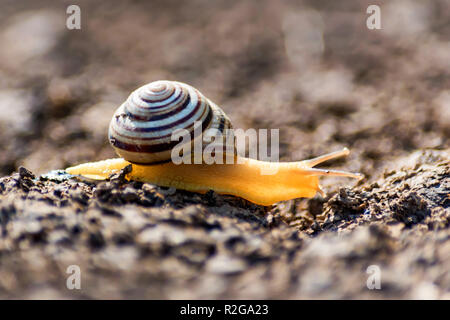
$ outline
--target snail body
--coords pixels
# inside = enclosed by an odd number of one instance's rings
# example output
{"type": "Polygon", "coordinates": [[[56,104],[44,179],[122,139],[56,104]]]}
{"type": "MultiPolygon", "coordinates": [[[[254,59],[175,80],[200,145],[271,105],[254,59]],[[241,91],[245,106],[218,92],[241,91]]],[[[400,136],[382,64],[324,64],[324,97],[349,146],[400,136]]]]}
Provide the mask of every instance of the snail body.
{"type": "MultiPolygon", "coordinates": [[[[270,205],[279,201],[302,197],[312,197],[320,191],[319,177],[323,175],[345,176],[360,179],[363,175],[333,170],[314,169],[313,166],[328,160],[348,155],[349,150],[345,149],[316,158],[302,161],[278,163],[263,161],[241,157],[236,152],[234,145],[224,143],[226,130],[232,128],[230,120],[220,108],[204,96],[196,89],[184,83],[171,81],[157,81],[148,84],[134,91],[115,113],[111,121],[109,131],[109,141],[121,158],[82,164],[65,170],[71,174],[102,180],[131,164],[131,172],[126,175],[128,179],[202,193],[212,190],[218,193],[238,196],[261,205],[270,205]],[[204,160],[200,162],[175,164],[172,160],[174,149],[180,142],[171,140],[174,130],[183,130],[191,137],[187,141],[188,147],[184,151],[194,149],[199,145],[204,149],[210,141],[203,133],[211,129],[218,134],[214,141],[227,148],[215,148],[217,154],[223,152],[224,156],[233,158],[232,163],[217,163],[207,164],[204,160]],[[195,129],[196,122],[201,124],[201,131],[195,129]],[[274,174],[260,174],[271,170],[274,174]]],[[[194,157],[187,152],[182,157],[194,157]]]]}

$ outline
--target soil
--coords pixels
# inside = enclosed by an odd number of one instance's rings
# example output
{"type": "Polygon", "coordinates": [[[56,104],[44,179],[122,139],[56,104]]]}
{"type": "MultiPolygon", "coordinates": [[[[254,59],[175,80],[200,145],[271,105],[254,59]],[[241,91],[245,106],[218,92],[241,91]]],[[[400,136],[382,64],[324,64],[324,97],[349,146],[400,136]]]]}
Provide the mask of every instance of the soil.
{"type": "Polygon", "coordinates": [[[270,299],[328,298],[333,299],[450,299],[450,23],[450,4],[446,0],[381,2],[382,30],[368,30],[366,24],[368,1],[349,2],[317,1],[282,2],[276,1],[155,1],[79,2],[82,14],[82,30],[67,30],[65,24],[67,3],[43,1],[2,1],[0,13],[0,243],[0,298],[50,299],[54,298],[173,299],[213,299],[217,298],[270,299]],[[84,162],[116,157],[105,136],[112,114],[134,88],[159,78],[188,82],[222,107],[237,128],[280,128],[280,161],[304,159],[348,147],[352,154],[346,159],[331,162],[325,167],[363,173],[366,178],[360,182],[344,178],[324,178],[321,183],[328,196],[282,202],[266,208],[239,198],[209,193],[204,195],[125,180],[122,173],[101,182],[78,179],[55,170],[84,162]],[[81,267],[81,290],[69,290],[66,285],[69,265],[81,267]],[[381,289],[368,290],[371,266],[379,267],[381,289]]]}

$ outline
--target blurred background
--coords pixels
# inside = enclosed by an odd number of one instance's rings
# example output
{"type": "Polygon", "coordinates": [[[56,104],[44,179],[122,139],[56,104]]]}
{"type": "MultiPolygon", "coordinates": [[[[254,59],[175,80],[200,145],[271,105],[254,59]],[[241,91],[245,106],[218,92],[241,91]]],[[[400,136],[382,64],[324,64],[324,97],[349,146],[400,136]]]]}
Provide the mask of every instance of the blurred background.
{"type": "Polygon", "coordinates": [[[0,178],[24,166],[38,174],[84,162],[116,157],[107,140],[107,129],[113,113],[135,88],[160,78],[190,83],[223,108],[237,128],[278,128],[280,133],[280,161],[305,159],[348,147],[352,152],[348,158],[326,164],[326,167],[365,173],[364,185],[351,189],[357,182],[344,178],[321,181],[329,198],[304,199],[280,203],[268,210],[230,197],[203,196],[132,183],[122,185],[111,182],[88,185],[77,181],[34,183],[26,170],[0,181],[0,298],[127,298],[213,299],[218,297],[254,299],[305,298],[349,299],[356,298],[448,298],[450,254],[447,166],[422,166],[413,156],[435,157],[416,150],[450,148],[450,0],[410,0],[364,1],[286,0],[92,1],[0,0],[0,178]],[[66,290],[67,266],[74,264],[82,268],[82,291],[66,290]],[[373,264],[382,267],[382,291],[366,289],[367,267],[373,264]],[[74,3],[81,7],[81,30],[68,30],[66,8],[74,3]],[[382,30],[369,30],[366,25],[368,5],[380,5],[382,30]],[[416,168],[387,175],[411,159],[416,168]]]}
{"type": "Polygon", "coordinates": [[[298,160],[349,147],[352,153],[348,160],[336,162],[334,166],[362,172],[369,178],[395,158],[406,155],[417,149],[449,147],[450,125],[450,4],[449,0],[343,1],[273,1],[265,0],[243,1],[222,0],[158,1],[26,1],[0,0],[0,175],[7,175],[22,165],[38,174],[83,162],[116,157],[107,140],[108,124],[115,110],[135,88],[152,81],[162,79],[182,81],[194,86],[224,109],[237,128],[280,128],[280,160],[298,160]],[[367,7],[373,3],[381,7],[381,30],[370,30],[366,27],[367,7]],[[72,3],[81,7],[81,30],[68,30],[66,9],[72,3]]]}

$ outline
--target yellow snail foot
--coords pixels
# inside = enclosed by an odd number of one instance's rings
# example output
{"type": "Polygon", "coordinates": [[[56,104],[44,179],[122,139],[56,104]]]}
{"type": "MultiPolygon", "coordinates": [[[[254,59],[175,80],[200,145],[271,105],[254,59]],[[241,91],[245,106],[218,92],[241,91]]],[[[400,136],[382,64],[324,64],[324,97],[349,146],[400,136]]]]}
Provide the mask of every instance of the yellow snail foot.
{"type": "MultiPolygon", "coordinates": [[[[280,201],[303,197],[311,198],[318,192],[322,192],[319,185],[319,176],[325,175],[344,176],[360,179],[364,176],[360,174],[334,170],[316,169],[312,167],[322,162],[339,157],[346,156],[349,152],[347,148],[343,150],[308,160],[294,162],[274,163],[245,158],[237,158],[234,164],[184,164],[176,165],[171,162],[163,164],[151,165],[142,165],[132,164],[132,170],[125,178],[132,180],[146,182],[162,186],[202,193],[212,190],[218,193],[238,196],[260,205],[271,205],[280,201]]],[[[87,163],[66,169],[69,174],[80,175],[92,179],[103,180],[116,173],[131,163],[123,159],[111,159],[92,163],[87,163]]]]}
{"type": "Polygon", "coordinates": [[[82,164],[72,167],[65,169],[66,172],[72,175],[79,175],[90,179],[99,180],[104,180],[108,178],[111,174],[119,173],[121,169],[125,168],[130,163],[120,158],[115,159],[111,159],[95,162],[91,162],[82,164]]]}

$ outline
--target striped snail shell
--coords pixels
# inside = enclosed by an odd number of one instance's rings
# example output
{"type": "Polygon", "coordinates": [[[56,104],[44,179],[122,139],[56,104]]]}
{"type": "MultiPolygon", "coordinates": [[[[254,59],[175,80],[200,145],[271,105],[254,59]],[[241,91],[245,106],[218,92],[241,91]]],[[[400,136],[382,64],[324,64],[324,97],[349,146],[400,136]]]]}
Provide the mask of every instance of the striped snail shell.
{"type": "Polygon", "coordinates": [[[175,129],[187,129],[191,135],[190,143],[194,144],[197,139],[202,139],[203,148],[206,144],[204,135],[194,137],[194,123],[201,122],[202,133],[209,129],[217,129],[222,135],[225,129],[232,129],[230,120],[220,108],[208,99],[196,89],[184,83],[172,81],[156,81],[147,84],[132,92],[125,102],[117,109],[111,121],[109,129],[109,140],[118,155],[131,163],[152,164],[162,163],[171,161],[171,150],[180,141],[171,141],[171,135],[175,129]]]}

